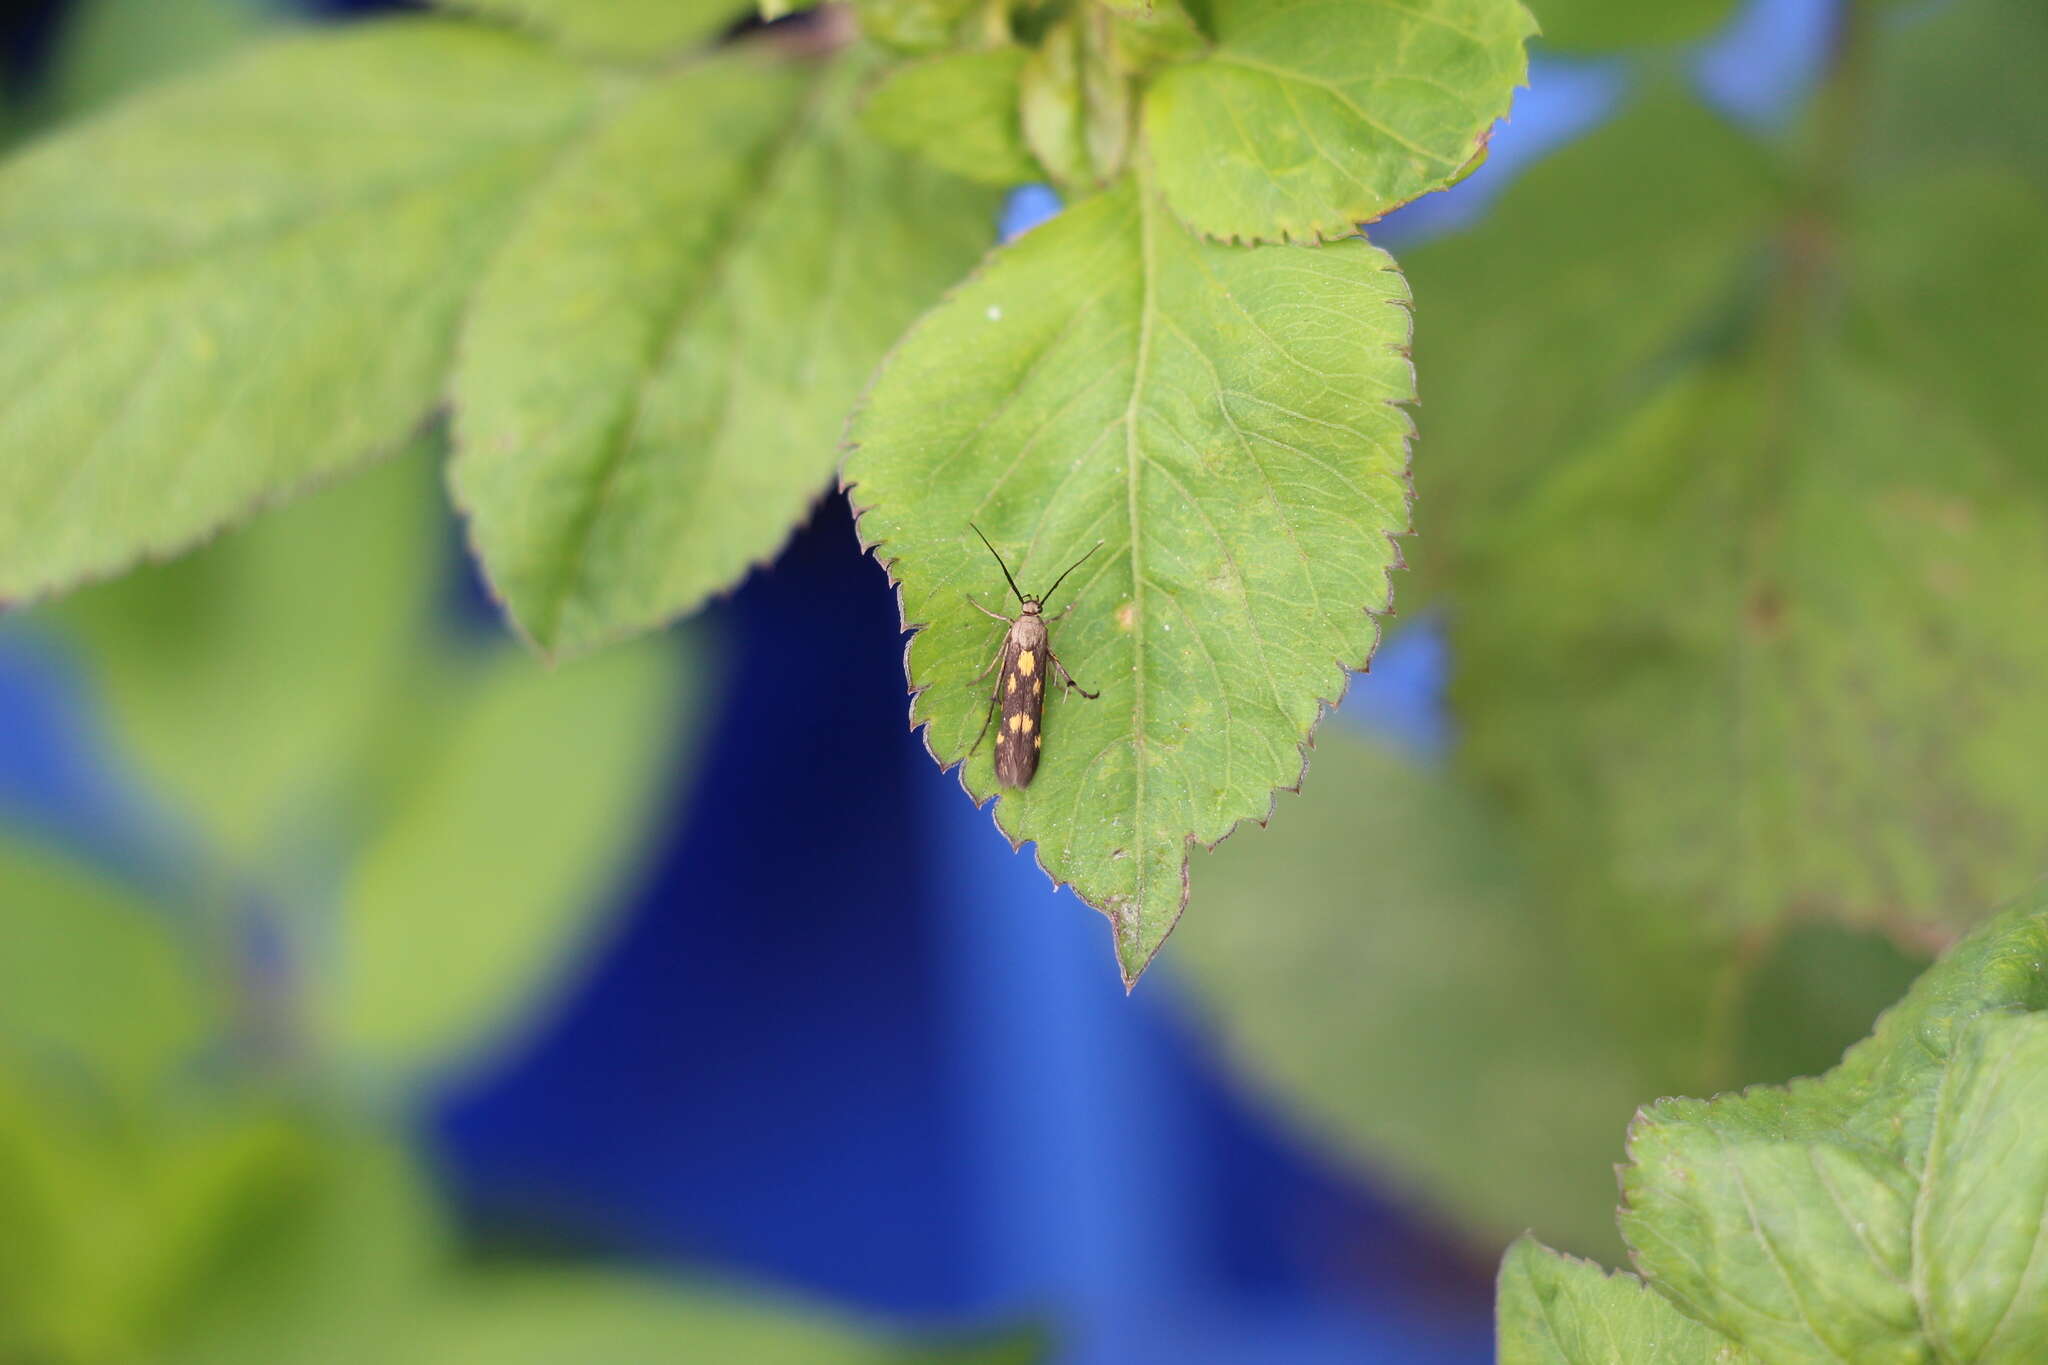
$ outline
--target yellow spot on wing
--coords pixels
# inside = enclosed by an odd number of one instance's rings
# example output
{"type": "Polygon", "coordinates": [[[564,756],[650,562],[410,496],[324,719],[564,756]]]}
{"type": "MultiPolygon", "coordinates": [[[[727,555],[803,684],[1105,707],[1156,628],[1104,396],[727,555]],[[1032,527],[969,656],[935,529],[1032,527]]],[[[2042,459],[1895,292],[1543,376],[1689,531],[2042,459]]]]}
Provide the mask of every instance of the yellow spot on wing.
{"type": "Polygon", "coordinates": [[[1036,679],[1033,685],[1034,691],[1034,695],[1042,694],[1043,687],[1043,683],[1042,679],[1036,679]]]}
{"type": "Polygon", "coordinates": [[[1011,694],[1015,693],[1017,689],[1017,678],[1015,674],[1010,674],[1008,680],[1007,692],[1011,694]]]}
{"type": "Polygon", "coordinates": [[[1032,675],[1035,670],[1035,656],[1033,651],[1028,650],[1021,653],[1018,660],[1018,668],[1021,673],[1027,676],[1032,675]]]}
{"type": "Polygon", "coordinates": [[[1026,717],[1021,713],[1013,713],[1009,719],[1009,729],[1016,732],[1026,721],[1026,717]]]}
{"type": "Polygon", "coordinates": [[[1033,744],[1034,750],[1042,749],[1042,735],[1033,735],[1033,744]]]}
{"type": "Polygon", "coordinates": [[[1012,719],[1021,721],[1023,730],[1029,732],[1033,727],[1033,721],[1031,716],[1027,713],[1020,713],[1012,719]]]}

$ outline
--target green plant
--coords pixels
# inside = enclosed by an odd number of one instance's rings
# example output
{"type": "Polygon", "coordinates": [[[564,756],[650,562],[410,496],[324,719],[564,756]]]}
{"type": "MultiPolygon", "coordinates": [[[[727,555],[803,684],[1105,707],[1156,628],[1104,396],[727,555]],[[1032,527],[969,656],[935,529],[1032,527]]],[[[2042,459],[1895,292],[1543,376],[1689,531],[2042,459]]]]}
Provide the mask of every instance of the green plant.
{"type": "Polygon", "coordinates": [[[859,42],[837,15],[715,43],[735,14],[728,4],[466,0],[467,18],[397,20],[278,40],[24,149],[0,179],[0,598],[30,601],[186,548],[268,502],[391,453],[440,404],[453,411],[449,481],[480,564],[517,630],[548,656],[570,656],[688,614],[774,553],[838,462],[841,427],[874,367],[915,318],[852,423],[844,477],[918,632],[908,664],[929,746],[979,800],[993,793],[988,755],[968,757],[984,621],[962,597],[990,577],[967,527],[978,520],[1027,577],[1098,538],[1112,543],[1072,585],[1087,607],[1062,632],[1069,665],[1109,686],[1100,704],[1058,710],[1041,777],[999,805],[997,823],[1112,919],[1125,978],[1135,980],[1182,911],[1189,843],[1214,843],[1299,781],[1310,728],[1372,651],[1408,514],[1409,295],[1390,257],[1358,238],[1357,225],[1469,172],[1522,75],[1530,19],[1516,0],[1354,4],[862,0],[859,42]],[[1043,175],[1079,202],[974,273],[1001,184],[1043,175]]]}
{"type": "Polygon", "coordinates": [[[2041,1256],[2048,1164],[2048,911],[2039,895],[1987,923],[1933,967],[1833,1071],[1786,1087],[1762,1086],[1709,1101],[1664,1100],[1643,1109],[1630,1128],[1621,1225],[1643,1277],[1611,1276],[1524,1239],[1510,1251],[1499,1282],[1502,1365],[1650,1365],[1750,1361],[2035,1361],[2048,1343],[2048,1262],[2041,1256]]]}

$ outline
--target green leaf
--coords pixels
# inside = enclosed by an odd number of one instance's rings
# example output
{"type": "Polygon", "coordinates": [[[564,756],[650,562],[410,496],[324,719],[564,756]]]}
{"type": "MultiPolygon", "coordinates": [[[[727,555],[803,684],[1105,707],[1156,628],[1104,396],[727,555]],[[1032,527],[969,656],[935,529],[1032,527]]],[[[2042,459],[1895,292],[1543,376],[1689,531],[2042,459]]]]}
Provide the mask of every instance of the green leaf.
{"type": "Polygon", "coordinates": [[[1660,0],[1650,5],[1637,0],[1531,0],[1546,46],[1582,51],[1603,51],[1626,47],[1675,44],[1703,37],[1730,18],[1735,0],[1660,0]]]}
{"type": "Polygon", "coordinates": [[[853,8],[863,33],[880,43],[906,53],[927,54],[955,47],[969,25],[969,16],[976,10],[976,0],[853,0],[853,8]]]}
{"type": "Polygon", "coordinates": [[[2016,418],[1984,414],[2004,397],[1958,379],[1982,327],[2015,327],[1995,301],[2042,272],[2029,243],[2048,231],[2048,212],[1969,179],[1943,183],[1949,221],[1968,224],[1965,255],[1912,196],[1885,189],[1862,208],[1845,260],[1856,264],[1864,242],[1909,240],[1945,264],[1940,307],[1922,308],[1874,269],[1848,275],[1849,319],[1896,319],[1926,353],[1892,350],[1882,330],[1859,323],[1836,335],[1821,312],[1788,355],[1779,329],[1753,339],[1724,365],[1686,371],[1550,477],[1463,577],[1454,644],[1463,665],[1453,693],[1469,724],[1462,759],[1514,797],[1530,838],[1572,886],[1606,888],[1656,921],[1769,927],[1796,913],[1886,929],[1907,939],[1966,925],[2004,889],[2037,875],[2048,814],[2036,776],[2048,754],[2048,642],[2011,624],[2048,610],[2048,545],[2039,534],[2045,490],[2016,418]]]}
{"type": "Polygon", "coordinates": [[[651,60],[715,36],[747,12],[746,0],[600,0],[434,0],[443,7],[500,19],[527,27],[570,50],[596,57],[626,60],[651,60]]]}
{"type": "Polygon", "coordinates": [[[1778,199],[1763,151],[1685,93],[1659,90],[1514,182],[1480,226],[1403,252],[1402,262],[1428,319],[1417,338],[1417,368],[1426,376],[1428,457],[1417,472],[1418,495],[1433,511],[1431,532],[1407,548],[1415,573],[1403,586],[1405,611],[1421,589],[1455,588],[1459,553],[1494,540],[1498,515],[1519,508],[1565,459],[1637,406],[1669,368],[1717,340],[1717,313],[1756,264],[1767,214],[1778,199]],[[1612,196],[1617,183],[1640,191],[1612,196]]]}
{"type": "MultiPolygon", "coordinates": [[[[966,598],[1001,603],[1002,578],[968,525],[984,530],[1026,587],[1042,589],[1100,539],[1106,546],[1062,590],[1076,613],[1053,629],[1053,646],[1074,677],[1102,698],[1048,697],[1043,764],[1032,787],[1003,796],[996,822],[1013,840],[1037,840],[1040,864],[1111,918],[1125,979],[1134,980],[1170,930],[1186,901],[1186,850],[1270,813],[1273,790],[1300,781],[1304,743],[1323,706],[1371,652],[1396,555],[1390,536],[1407,528],[1408,291],[1384,253],[1358,241],[1241,251],[1205,243],[1179,227],[1157,199],[1126,182],[1016,241],[905,338],[854,421],[845,478],[862,510],[858,530],[898,582],[903,620],[920,628],[908,651],[914,717],[942,765],[965,759],[983,723],[988,694],[975,679],[992,657],[1001,634],[966,598]]],[[[980,801],[996,793],[986,745],[965,766],[962,783],[980,801]]]]}
{"type": "Polygon", "coordinates": [[[1043,174],[1025,143],[1019,115],[1019,78],[1029,54],[1019,46],[1004,46],[983,50],[950,53],[907,65],[891,72],[869,98],[860,116],[867,131],[881,140],[916,153],[940,168],[989,184],[1007,186],[1035,181],[1043,174]]]}
{"type": "Polygon", "coordinates": [[[163,1083],[177,1066],[190,1060],[217,1020],[195,981],[196,965],[182,954],[164,914],[119,884],[80,865],[6,838],[0,838],[0,1048],[32,1065],[49,1067],[132,1099],[163,1083]]]}
{"type": "Polygon", "coordinates": [[[643,1275],[561,1268],[512,1270],[469,1275],[455,1281],[421,1317],[396,1365],[435,1365],[448,1361],[489,1361],[497,1365],[554,1365],[567,1361],[743,1361],[750,1365],[1026,1365],[1042,1356],[1035,1349],[1004,1341],[937,1352],[885,1345],[804,1307],[665,1283],[643,1275]]]}
{"type": "Polygon", "coordinates": [[[1202,234],[1246,241],[1307,241],[1343,237],[1401,204],[1454,182],[1484,149],[1486,137],[1526,75],[1524,44],[1535,25],[1517,0],[1215,0],[1210,12],[1218,48],[1202,61],[1168,69],[1154,83],[1145,101],[1144,130],[1161,188],[1177,214],[1202,234]]]}
{"type": "Polygon", "coordinates": [[[1498,1365],[1749,1365],[1757,1359],[1712,1330],[1689,1319],[1633,1275],[1604,1272],[1596,1266],[1553,1251],[1527,1236],[1510,1247],[1499,1274],[1497,1306],[1498,1365]]]}
{"type": "Polygon", "coordinates": [[[182,1267],[185,1273],[154,1326],[163,1340],[148,1358],[169,1365],[336,1365],[389,1360],[405,1338],[425,1284],[440,1273],[451,1247],[443,1213],[413,1155],[384,1138],[300,1128],[275,1168],[221,1192],[212,1210],[216,1237],[182,1267]]]}
{"type": "Polygon", "coordinates": [[[209,858],[235,875],[261,875],[330,841],[360,795],[364,753],[405,702],[401,694],[426,636],[444,547],[431,455],[440,443],[422,443],[415,453],[261,519],[189,557],[77,594],[52,615],[83,656],[119,750],[167,807],[192,824],[209,858]]]}
{"type": "Polygon", "coordinates": [[[194,70],[239,48],[265,27],[266,13],[251,0],[90,0],[69,7],[52,63],[38,82],[37,109],[59,117],[74,117],[163,78],[194,70]]]}
{"type": "Polygon", "coordinates": [[[895,335],[974,260],[987,236],[995,196],[930,170],[860,134],[850,113],[863,66],[844,61],[819,80],[739,54],[676,73],[629,103],[558,168],[483,284],[466,330],[455,390],[458,444],[451,479],[487,573],[521,631],[549,654],[570,654],[659,624],[694,608],[773,554],[828,482],[846,410],[895,335]]]}
{"type": "Polygon", "coordinates": [[[1026,142],[1057,184],[1074,192],[1095,189],[1119,175],[1129,154],[1136,109],[1134,88],[1115,62],[1108,11],[1093,7],[1053,27],[1025,62],[1020,75],[1021,123],[1026,142]]]}
{"type": "Polygon", "coordinates": [[[183,549],[263,502],[396,449],[436,399],[451,352],[457,311],[523,192],[589,110],[591,78],[519,40],[448,23],[394,22],[266,45],[218,72],[147,95],[102,118],[26,150],[0,170],[0,600],[34,597],[183,549]]]}
{"type": "Polygon", "coordinates": [[[552,672],[510,648],[479,664],[442,699],[445,724],[413,762],[380,826],[370,837],[342,891],[336,953],[314,984],[315,1010],[330,1038],[360,1060],[408,1074],[465,1061],[527,1015],[585,952],[662,800],[662,781],[675,753],[678,722],[692,710],[673,651],[649,642],[552,672]]]}
{"type": "Polygon", "coordinates": [[[1819,1080],[1704,1100],[1663,1100],[1645,1111],[1631,1132],[1623,1224],[1638,1264],[1662,1292],[1766,1361],[2030,1361],[2048,1351],[2048,1259],[2039,1255],[2048,1175],[2048,912],[2037,895],[1984,926],[1933,968],[1840,1066],[1819,1080]]]}
{"type": "Polygon", "coordinates": [[[2038,189],[2048,190],[2048,142],[2035,134],[2048,120],[2048,84],[2031,77],[2048,66],[2048,10],[2030,0],[1954,0],[1929,10],[1910,10],[1878,26],[1872,44],[1866,153],[1870,174],[1889,177],[1893,183],[1911,183],[1923,176],[1968,167],[2024,172],[2038,189]]]}
{"type": "MultiPolygon", "coordinates": [[[[1318,1139],[1331,1140],[1488,1255],[1528,1226],[1588,1254],[1615,1254],[1613,1167],[1626,1120],[1660,1077],[1602,1011],[1569,923],[1531,887],[1493,810],[1438,771],[1382,750],[1333,726],[1319,734],[1312,777],[1269,830],[1243,832],[1199,865],[1203,913],[1176,935],[1176,965],[1197,987],[1209,1024],[1252,1085],[1283,1100],[1318,1139]]],[[[1866,1032],[1875,1006],[1840,1041],[1866,1032]]]]}

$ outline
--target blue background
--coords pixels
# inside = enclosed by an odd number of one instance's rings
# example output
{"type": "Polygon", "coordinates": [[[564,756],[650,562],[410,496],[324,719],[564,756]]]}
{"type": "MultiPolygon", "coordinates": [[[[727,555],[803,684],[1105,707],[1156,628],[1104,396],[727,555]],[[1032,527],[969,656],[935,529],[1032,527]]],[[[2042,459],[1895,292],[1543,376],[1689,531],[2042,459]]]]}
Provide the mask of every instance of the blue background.
{"type": "MultiPolygon", "coordinates": [[[[709,614],[725,654],[726,686],[702,761],[678,768],[674,819],[598,969],[525,1053],[422,1115],[468,1217],[483,1233],[616,1252],[787,1289],[888,1321],[958,1326],[1039,1316],[1073,1362],[1475,1362],[1490,1358],[1490,1266],[1459,1257],[1360,1175],[1305,1147],[1222,1070],[1175,983],[1171,950],[1129,999],[1118,984],[1103,921],[1013,853],[908,732],[895,607],[878,566],[859,555],[843,503],[830,498],[775,565],[709,614]],[[821,710],[812,660],[835,659],[841,683],[821,710]]],[[[0,816],[115,857],[132,856],[144,825],[62,663],[17,631],[0,638],[0,816]]],[[[1477,219],[1509,178],[1611,113],[1644,64],[1540,59],[1482,174],[1392,217],[1373,234],[1395,248],[1477,219]]],[[[1741,119],[1779,120],[1811,77],[1830,10],[1827,0],[1763,0],[1688,57],[1704,89],[1741,119]]],[[[1425,619],[1395,633],[1341,715],[1428,755],[1445,745],[1442,638],[1425,619]]],[[[1047,191],[1013,195],[1003,229],[1014,232],[1057,208],[1047,191]]],[[[12,36],[19,65],[48,26],[22,10],[12,36]]],[[[473,584],[450,610],[472,618],[488,612],[473,584]]]]}

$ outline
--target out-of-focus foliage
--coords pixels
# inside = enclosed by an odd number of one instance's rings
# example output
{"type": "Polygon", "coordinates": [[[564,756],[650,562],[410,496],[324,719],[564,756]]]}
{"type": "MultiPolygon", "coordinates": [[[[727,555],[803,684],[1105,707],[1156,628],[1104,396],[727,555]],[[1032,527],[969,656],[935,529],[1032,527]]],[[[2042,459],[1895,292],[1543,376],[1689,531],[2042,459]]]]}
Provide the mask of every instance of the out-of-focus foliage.
{"type": "Polygon", "coordinates": [[[1564,49],[1588,52],[1681,42],[1702,37],[1731,15],[1736,0],[1656,0],[1655,4],[1634,0],[1531,0],[1545,45],[1564,49]]]}
{"type": "MultiPolygon", "coordinates": [[[[282,983],[259,980],[205,924],[77,864],[10,839],[0,843],[0,1216],[0,1359],[76,1365],[336,1365],[357,1361],[737,1360],[840,1365],[1027,1365],[1043,1353],[1032,1339],[949,1346],[894,1346],[806,1310],[594,1267],[476,1265],[459,1244],[416,1162],[374,1112],[350,1112],[347,1087],[324,1094],[265,1031],[282,983]]],[[[461,959],[443,959],[438,979],[460,986],[466,979],[461,959]]]]}
{"type": "Polygon", "coordinates": [[[509,643],[452,644],[436,609],[447,544],[425,449],[244,529],[201,552],[80,594],[54,613],[85,660],[121,749],[186,828],[197,885],[219,903],[280,906],[296,947],[294,970],[316,1047],[384,1067],[443,1067],[491,1040],[524,1000],[560,975],[632,864],[632,852],[665,805],[663,778],[697,691],[676,651],[649,642],[552,673],[509,643]]]}
{"type": "Polygon", "coordinates": [[[744,15],[747,5],[724,0],[576,0],[434,0],[445,8],[502,20],[528,28],[575,52],[607,59],[655,60],[712,36],[744,15]]]}
{"type": "Polygon", "coordinates": [[[1911,979],[1916,965],[1883,939],[1809,924],[1707,953],[1637,961],[1652,977],[1642,989],[1667,995],[1662,1036],[1634,1037],[1606,1000],[1597,924],[1553,904],[1518,857],[1502,812],[1442,771],[1339,731],[1323,737],[1301,808],[1266,831],[1244,831],[1199,864],[1219,912],[1183,930],[1177,963],[1194,974],[1208,1024],[1247,1079],[1318,1133],[1395,1177],[1430,1211],[1479,1248],[1494,1249],[1526,1227],[1585,1255],[1615,1255],[1613,1169],[1627,1117],[1648,1095],[1716,1087],[1724,1074],[1776,1080],[1829,1066],[1911,979]],[[1705,1042],[1710,1025],[1740,1035],[1705,1042]],[[1715,987],[1736,993],[1716,1003],[1715,987]]]}
{"type": "Polygon", "coordinates": [[[1622,1229],[1651,1293],[1624,1275],[1607,1281],[1528,1242],[1511,1254],[1501,1279],[1501,1361],[1587,1365],[1636,1360],[1765,1362],[1959,1360],[2020,1363],[2048,1355],[2048,1271],[2040,1209],[2048,1195],[2048,912],[2038,894],[1984,926],[1927,973],[1840,1066],[1815,1079],[1706,1100],[1663,1100],[1647,1107],[1630,1128],[1622,1229]]]}
{"type": "Polygon", "coordinates": [[[0,834],[0,1246],[0,1358],[70,1365],[332,1365],[365,1360],[759,1359],[873,1365],[1036,1360],[1030,1341],[927,1353],[790,1308],[588,1267],[475,1265],[396,1123],[449,1066],[474,1065],[544,1006],[596,934],[649,824],[667,808],[666,779],[699,694],[689,656],[652,641],[552,672],[506,641],[472,642],[444,621],[448,540],[422,450],[169,564],[87,592],[29,622],[88,662],[116,749],[131,756],[138,803],[174,812],[119,877],[11,834],[0,834]]]}

